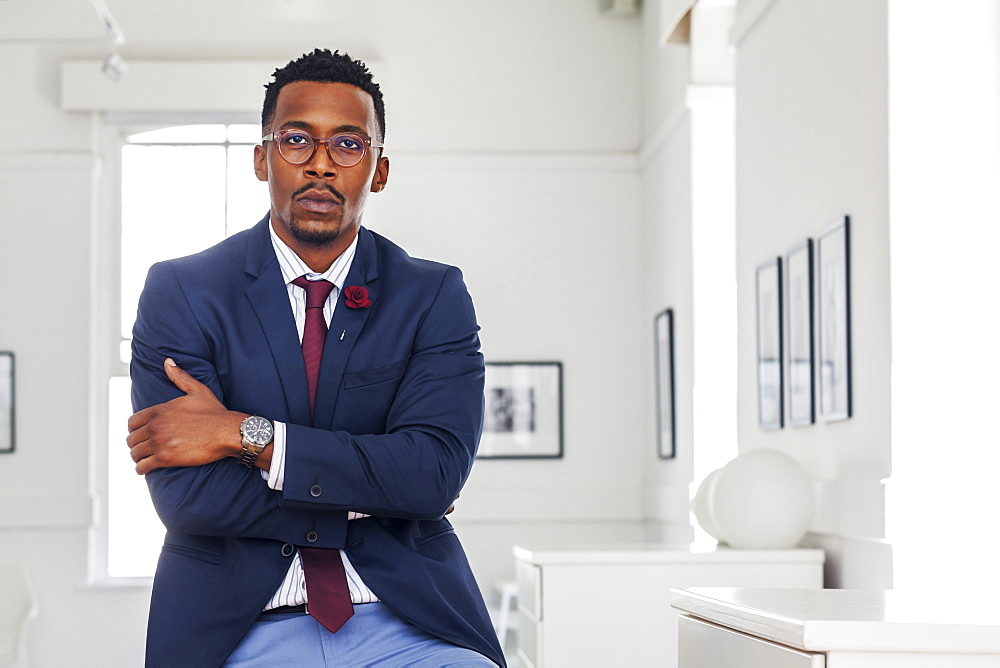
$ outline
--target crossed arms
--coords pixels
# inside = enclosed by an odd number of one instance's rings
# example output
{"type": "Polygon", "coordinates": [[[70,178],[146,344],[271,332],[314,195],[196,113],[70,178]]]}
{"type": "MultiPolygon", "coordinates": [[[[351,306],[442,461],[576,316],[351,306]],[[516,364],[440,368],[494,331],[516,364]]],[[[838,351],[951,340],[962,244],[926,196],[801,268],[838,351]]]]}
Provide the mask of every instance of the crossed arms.
{"type": "MultiPolygon", "coordinates": [[[[435,296],[413,336],[410,358],[385,417],[385,433],[354,434],[287,424],[287,459],[284,491],[272,491],[258,473],[238,464],[232,456],[240,452],[239,423],[248,413],[228,410],[221,400],[227,395],[201,322],[210,322],[219,305],[199,303],[202,293],[182,281],[169,263],[154,266],[146,282],[135,327],[132,371],[135,414],[130,418],[128,443],[138,472],[145,474],[157,512],[170,532],[202,535],[270,538],[300,544],[306,531],[318,531],[317,547],[342,547],[348,509],[384,518],[439,519],[449,508],[469,474],[481,428],[483,369],[472,306],[459,271],[450,269],[443,274],[435,296]],[[325,492],[319,499],[309,492],[318,483],[325,492]],[[171,357],[179,366],[163,361],[171,357]]],[[[267,469],[269,448],[257,463],[267,469]]],[[[237,378],[231,382],[254,382],[237,378]]]]}

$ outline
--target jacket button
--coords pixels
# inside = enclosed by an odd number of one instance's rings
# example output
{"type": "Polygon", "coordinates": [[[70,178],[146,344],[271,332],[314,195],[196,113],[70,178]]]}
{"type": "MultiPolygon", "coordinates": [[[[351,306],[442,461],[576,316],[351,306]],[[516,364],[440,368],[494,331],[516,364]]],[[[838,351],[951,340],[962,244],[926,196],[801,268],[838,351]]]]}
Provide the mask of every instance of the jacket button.
{"type": "Polygon", "coordinates": [[[306,540],[311,543],[315,543],[318,539],[318,533],[314,531],[310,531],[306,536],[306,540]]]}
{"type": "Polygon", "coordinates": [[[282,544],[281,552],[282,556],[286,557],[290,557],[295,552],[295,548],[293,544],[289,543],[282,544]]]}
{"type": "Polygon", "coordinates": [[[322,487],[319,485],[313,485],[309,491],[312,497],[319,497],[322,493],[322,487]]]}

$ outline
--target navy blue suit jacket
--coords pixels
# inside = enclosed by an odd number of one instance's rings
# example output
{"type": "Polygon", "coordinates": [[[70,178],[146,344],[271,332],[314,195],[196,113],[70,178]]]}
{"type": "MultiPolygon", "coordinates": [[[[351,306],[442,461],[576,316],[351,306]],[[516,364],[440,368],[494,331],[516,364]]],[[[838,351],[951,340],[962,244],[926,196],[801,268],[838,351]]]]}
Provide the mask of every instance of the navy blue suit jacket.
{"type": "Polygon", "coordinates": [[[384,238],[361,227],[356,254],[346,284],[367,287],[372,305],[364,310],[337,304],[324,350],[312,426],[305,369],[296,327],[265,219],[256,226],[194,256],[156,264],[150,270],[140,301],[134,333],[131,371],[135,411],[170,400],[181,394],[162,372],[166,356],[209,387],[227,408],[287,423],[287,457],[283,492],[271,490],[258,472],[228,458],[205,466],[156,470],[146,476],[155,508],[167,530],[154,581],[147,635],[146,661],[148,666],[218,666],[226,660],[283,580],[296,545],[344,549],[367,585],[394,613],[437,637],[477,651],[504,666],[503,656],[464,552],[449,522],[443,516],[469,476],[482,428],[484,366],[472,302],[458,269],[411,257],[384,238]],[[369,518],[347,521],[348,510],[371,514],[369,518]]]}

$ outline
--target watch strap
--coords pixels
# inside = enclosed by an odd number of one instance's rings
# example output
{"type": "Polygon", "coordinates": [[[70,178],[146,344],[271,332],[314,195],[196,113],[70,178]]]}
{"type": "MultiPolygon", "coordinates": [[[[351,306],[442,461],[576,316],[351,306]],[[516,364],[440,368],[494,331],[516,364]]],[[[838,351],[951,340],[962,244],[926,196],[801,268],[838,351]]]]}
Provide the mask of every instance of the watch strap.
{"type": "Polygon", "coordinates": [[[254,468],[257,458],[266,446],[261,446],[247,443],[244,439],[242,443],[242,450],[236,459],[239,463],[249,468],[254,468]]]}

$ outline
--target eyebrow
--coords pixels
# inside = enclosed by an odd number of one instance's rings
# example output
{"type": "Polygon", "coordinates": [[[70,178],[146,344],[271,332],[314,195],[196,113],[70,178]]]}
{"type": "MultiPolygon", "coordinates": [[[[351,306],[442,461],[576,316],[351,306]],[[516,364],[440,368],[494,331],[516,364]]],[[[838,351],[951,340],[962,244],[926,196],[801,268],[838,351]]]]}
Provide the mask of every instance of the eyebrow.
{"type": "MultiPolygon", "coordinates": [[[[358,126],[345,124],[337,127],[335,130],[334,134],[338,134],[346,132],[351,132],[366,136],[369,136],[367,130],[358,126]]],[[[282,124],[281,128],[295,128],[313,132],[313,126],[307,122],[292,120],[282,124]]]]}

